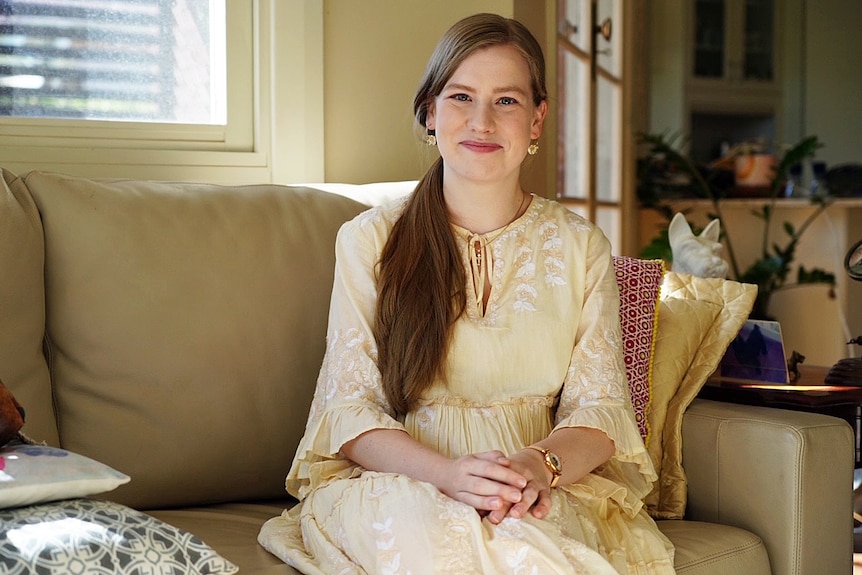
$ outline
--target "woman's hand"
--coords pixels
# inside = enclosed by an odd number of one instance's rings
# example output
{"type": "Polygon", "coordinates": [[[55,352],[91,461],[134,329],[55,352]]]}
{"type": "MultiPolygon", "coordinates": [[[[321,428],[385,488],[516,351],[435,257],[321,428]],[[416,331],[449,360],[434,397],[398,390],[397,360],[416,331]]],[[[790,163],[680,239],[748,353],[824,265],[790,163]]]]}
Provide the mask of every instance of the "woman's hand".
{"type": "Polygon", "coordinates": [[[528,481],[523,475],[512,468],[509,460],[500,450],[467,455],[451,461],[440,469],[435,484],[441,492],[456,500],[471,506],[481,513],[489,513],[502,520],[512,506],[522,501],[523,497],[522,490],[528,485],[528,481]]]}
{"type": "Polygon", "coordinates": [[[493,523],[498,523],[508,516],[516,518],[521,518],[529,512],[538,519],[544,518],[550,510],[551,502],[550,494],[552,475],[545,465],[541,453],[533,449],[525,448],[509,456],[508,459],[510,468],[526,479],[526,485],[522,488],[520,501],[514,502],[504,507],[492,510],[487,518],[493,523]]]}

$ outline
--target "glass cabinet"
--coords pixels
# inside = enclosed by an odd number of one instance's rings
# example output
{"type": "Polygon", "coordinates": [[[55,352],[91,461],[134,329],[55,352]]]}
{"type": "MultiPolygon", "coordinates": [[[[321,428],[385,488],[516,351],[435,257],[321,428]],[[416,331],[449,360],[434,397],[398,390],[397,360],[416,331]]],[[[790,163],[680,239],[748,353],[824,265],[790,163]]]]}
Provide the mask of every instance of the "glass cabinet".
{"type": "Polygon", "coordinates": [[[735,83],[746,82],[771,83],[775,81],[775,13],[774,0],[694,0],[692,35],[691,70],[692,80],[705,80],[735,83]]]}

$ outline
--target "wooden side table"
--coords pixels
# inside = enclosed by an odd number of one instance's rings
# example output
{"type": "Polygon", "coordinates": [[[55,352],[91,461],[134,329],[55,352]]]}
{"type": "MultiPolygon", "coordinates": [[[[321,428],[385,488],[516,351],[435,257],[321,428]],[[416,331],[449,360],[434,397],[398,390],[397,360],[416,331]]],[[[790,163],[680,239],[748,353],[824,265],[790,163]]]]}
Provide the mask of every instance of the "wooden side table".
{"type": "Polygon", "coordinates": [[[711,377],[699,393],[699,397],[706,399],[751,405],[820,413],[841,418],[849,423],[855,434],[855,468],[862,468],[862,387],[826,385],[824,379],[829,369],[828,367],[801,365],[800,370],[801,377],[794,384],[782,385],[735,379],[731,380],[715,376],[711,377]]]}

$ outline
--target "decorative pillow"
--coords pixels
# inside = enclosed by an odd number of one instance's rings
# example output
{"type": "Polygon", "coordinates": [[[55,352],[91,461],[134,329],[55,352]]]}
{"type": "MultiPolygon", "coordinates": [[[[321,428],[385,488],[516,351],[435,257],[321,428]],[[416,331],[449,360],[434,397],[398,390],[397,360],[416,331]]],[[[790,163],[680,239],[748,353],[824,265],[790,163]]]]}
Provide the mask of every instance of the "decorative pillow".
{"type": "MultiPolygon", "coordinates": [[[[704,337],[713,324],[720,311],[720,305],[707,301],[672,298],[665,298],[660,303],[659,319],[654,349],[650,408],[648,412],[648,421],[652,439],[647,445],[647,450],[657,472],[661,471],[663,447],[662,437],[665,427],[669,404],[678,391],[681,383],[704,337]]],[[[658,509],[661,483],[657,482],[645,500],[648,510],[658,509]]]]}
{"type": "Polygon", "coordinates": [[[650,432],[647,413],[650,404],[652,363],[654,340],[658,322],[658,301],[665,268],[662,260],[647,260],[622,256],[614,256],[613,260],[620,294],[620,319],[626,369],[636,421],[641,435],[645,442],[649,442],[650,432]]]}
{"type": "Polygon", "coordinates": [[[646,505],[652,517],[663,519],[682,519],[685,512],[687,492],[687,481],[682,465],[681,429],[684,412],[698,393],[708,378],[718,366],[726,350],[747,319],[752,308],[757,291],[756,286],[718,278],[702,278],[670,271],[665,275],[661,295],[662,301],[669,305],[661,310],[672,310],[659,319],[659,340],[663,342],[667,331],[687,331],[674,336],[681,347],[664,352],[664,342],[655,358],[654,372],[665,377],[658,385],[677,387],[668,403],[661,438],[661,463],[658,469],[658,500],[646,505]],[[690,319],[671,317],[679,304],[669,304],[671,299],[692,300],[718,306],[712,322],[707,321],[712,312],[699,303],[690,319]],[[683,356],[701,339],[685,369],[683,356]],[[678,364],[675,369],[663,365],[669,361],[678,364]]]}
{"type": "Polygon", "coordinates": [[[62,449],[41,445],[11,444],[0,449],[0,509],[80,497],[109,491],[129,481],[128,476],[92,459],[62,449]]]}
{"type": "Polygon", "coordinates": [[[66,501],[10,510],[0,510],[0,571],[12,574],[38,573],[44,575],[54,574],[85,573],[89,575],[111,575],[126,574],[143,575],[230,574],[238,572],[238,568],[223,558],[197,537],[143,513],[113,502],[84,499],[66,501]]]}

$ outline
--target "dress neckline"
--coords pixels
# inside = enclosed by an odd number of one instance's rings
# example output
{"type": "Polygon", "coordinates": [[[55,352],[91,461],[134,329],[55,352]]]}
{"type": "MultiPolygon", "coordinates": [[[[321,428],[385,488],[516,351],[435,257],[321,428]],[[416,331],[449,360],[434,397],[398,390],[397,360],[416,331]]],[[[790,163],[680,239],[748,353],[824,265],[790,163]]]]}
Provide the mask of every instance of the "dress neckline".
{"type": "MultiPolygon", "coordinates": [[[[472,283],[475,295],[474,306],[476,312],[479,317],[485,317],[492,295],[494,284],[494,261],[488,246],[502,236],[510,229],[525,218],[534,205],[534,195],[528,195],[529,202],[523,212],[505,225],[497,229],[481,234],[474,233],[467,229],[452,223],[453,228],[466,242],[472,278],[472,283]]],[[[521,208],[517,211],[521,212],[521,208]]]]}

